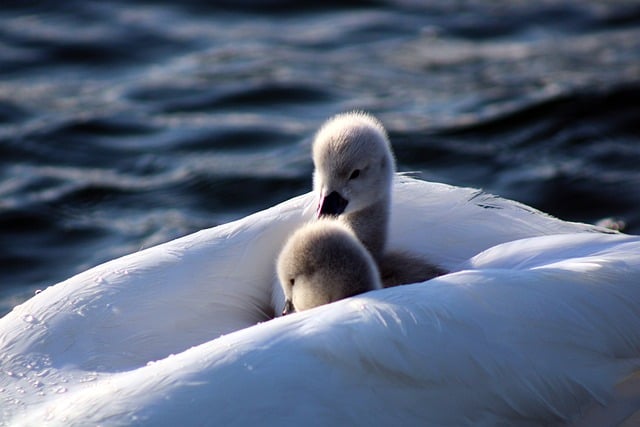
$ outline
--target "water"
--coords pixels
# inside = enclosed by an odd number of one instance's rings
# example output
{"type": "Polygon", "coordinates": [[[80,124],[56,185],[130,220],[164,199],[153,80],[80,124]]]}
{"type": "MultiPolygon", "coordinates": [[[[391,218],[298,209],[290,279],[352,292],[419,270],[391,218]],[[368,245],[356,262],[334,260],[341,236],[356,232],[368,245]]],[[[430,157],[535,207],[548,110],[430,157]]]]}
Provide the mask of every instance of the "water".
{"type": "Polygon", "coordinates": [[[441,1],[298,2],[274,0],[230,2],[96,1],[8,1],[0,9],[0,316],[37,291],[101,262],[260,210],[311,189],[309,144],[315,130],[329,115],[358,108],[377,114],[389,130],[401,171],[414,171],[424,179],[476,187],[530,204],[564,219],[591,222],[610,217],[625,221],[629,233],[640,233],[640,2],[632,1],[547,0],[543,2],[515,2],[507,0],[441,1]]]}

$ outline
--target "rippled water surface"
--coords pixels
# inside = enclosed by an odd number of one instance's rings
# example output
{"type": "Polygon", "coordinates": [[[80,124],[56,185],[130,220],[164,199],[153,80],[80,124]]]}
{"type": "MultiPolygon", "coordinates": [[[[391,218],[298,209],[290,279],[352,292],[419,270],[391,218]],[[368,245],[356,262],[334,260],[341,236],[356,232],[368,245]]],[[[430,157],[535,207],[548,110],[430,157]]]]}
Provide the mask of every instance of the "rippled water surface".
{"type": "Polygon", "coordinates": [[[375,113],[388,128],[401,171],[414,171],[424,179],[476,187],[530,204],[564,219],[592,222],[611,217],[625,222],[629,233],[640,233],[640,4],[636,1],[403,1],[335,2],[242,1],[238,2],[8,1],[0,9],[0,316],[41,288],[46,287],[100,262],[259,210],[311,189],[309,144],[315,130],[329,115],[358,108],[375,113]]]}

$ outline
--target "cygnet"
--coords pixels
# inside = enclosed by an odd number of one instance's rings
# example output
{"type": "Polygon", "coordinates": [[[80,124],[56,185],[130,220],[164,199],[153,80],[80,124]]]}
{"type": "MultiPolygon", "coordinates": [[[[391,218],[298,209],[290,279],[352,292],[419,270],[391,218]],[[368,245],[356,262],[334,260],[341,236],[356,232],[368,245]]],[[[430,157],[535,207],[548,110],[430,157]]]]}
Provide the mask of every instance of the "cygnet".
{"type": "Polygon", "coordinates": [[[277,274],[286,299],[283,315],[296,311],[305,310],[382,287],[376,265],[372,257],[349,227],[339,221],[328,219],[321,219],[301,227],[290,237],[280,253],[277,263],[277,274]]]}
{"type": "Polygon", "coordinates": [[[391,197],[393,178],[395,171],[395,163],[387,133],[381,123],[372,116],[360,111],[338,115],[327,121],[318,132],[313,143],[312,153],[314,165],[314,190],[319,197],[317,217],[336,216],[350,227],[378,263],[384,287],[420,282],[445,273],[443,269],[431,264],[420,257],[403,253],[386,251],[386,246],[391,205],[391,197]]]}

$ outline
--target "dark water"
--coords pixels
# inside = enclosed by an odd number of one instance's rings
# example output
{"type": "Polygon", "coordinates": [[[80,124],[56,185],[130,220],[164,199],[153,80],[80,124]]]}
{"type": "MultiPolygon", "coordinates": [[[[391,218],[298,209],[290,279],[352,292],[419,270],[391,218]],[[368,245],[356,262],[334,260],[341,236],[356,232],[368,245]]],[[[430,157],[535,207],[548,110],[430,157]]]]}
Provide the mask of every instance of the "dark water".
{"type": "Polygon", "coordinates": [[[640,1],[443,1],[295,2],[283,1],[160,1],[4,1],[0,7],[0,315],[44,287],[112,258],[245,215],[311,189],[309,143],[314,131],[328,116],[350,109],[364,109],[377,115],[388,127],[401,171],[417,171],[424,179],[476,187],[527,203],[564,219],[593,222],[610,216],[625,221],[629,233],[640,233],[640,1]]]}

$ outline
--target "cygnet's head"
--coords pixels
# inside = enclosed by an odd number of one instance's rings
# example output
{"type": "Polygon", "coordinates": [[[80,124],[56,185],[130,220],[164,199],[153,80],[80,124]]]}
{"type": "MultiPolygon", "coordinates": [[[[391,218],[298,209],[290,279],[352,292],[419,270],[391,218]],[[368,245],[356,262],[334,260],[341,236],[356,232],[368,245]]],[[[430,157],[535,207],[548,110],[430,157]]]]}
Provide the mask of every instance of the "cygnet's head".
{"type": "Polygon", "coordinates": [[[390,198],[393,176],[395,172],[395,163],[386,131],[380,122],[374,117],[362,112],[353,112],[338,115],[328,120],[321,128],[315,137],[312,150],[314,166],[314,191],[319,195],[318,216],[333,215],[355,212],[381,202],[385,202],[390,198]]]}
{"type": "Polygon", "coordinates": [[[291,236],[280,253],[277,263],[277,274],[285,295],[286,301],[283,314],[305,310],[375,289],[380,289],[381,285],[378,270],[373,259],[348,226],[336,220],[322,219],[303,226],[291,236]]]}

